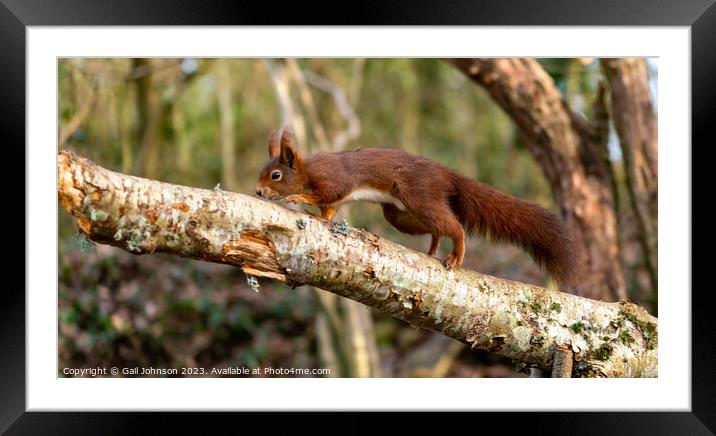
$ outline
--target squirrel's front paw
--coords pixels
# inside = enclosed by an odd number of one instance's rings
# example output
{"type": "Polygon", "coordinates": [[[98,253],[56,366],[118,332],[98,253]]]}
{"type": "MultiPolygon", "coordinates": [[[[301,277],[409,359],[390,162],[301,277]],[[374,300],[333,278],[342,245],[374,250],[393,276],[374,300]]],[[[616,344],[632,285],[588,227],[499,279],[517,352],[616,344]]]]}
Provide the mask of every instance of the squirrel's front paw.
{"type": "Polygon", "coordinates": [[[332,221],[321,214],[318,214],[307,210],[305,212],[313,217],[326,221],[330,221],[328,222],[332,221]]]}
{"type": "Polygon", "coordinates": [[[301,197],[297,195],[289,195],[284,198],[284,200],[288,203],[293,204],[297,204],[301,202],[301,197]]]}

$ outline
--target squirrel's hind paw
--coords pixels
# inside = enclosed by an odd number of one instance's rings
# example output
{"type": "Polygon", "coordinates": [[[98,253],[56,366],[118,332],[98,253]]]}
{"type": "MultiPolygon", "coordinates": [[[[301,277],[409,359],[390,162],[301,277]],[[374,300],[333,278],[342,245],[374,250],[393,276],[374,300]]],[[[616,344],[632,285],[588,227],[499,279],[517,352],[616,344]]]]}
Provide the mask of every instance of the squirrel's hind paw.
{"type": "Polygon", "coordinates": [[[441,262],[445,268],[449,270],[453,270],[461,265],[457,256],[453,254],[450,254],[441,262]]]}

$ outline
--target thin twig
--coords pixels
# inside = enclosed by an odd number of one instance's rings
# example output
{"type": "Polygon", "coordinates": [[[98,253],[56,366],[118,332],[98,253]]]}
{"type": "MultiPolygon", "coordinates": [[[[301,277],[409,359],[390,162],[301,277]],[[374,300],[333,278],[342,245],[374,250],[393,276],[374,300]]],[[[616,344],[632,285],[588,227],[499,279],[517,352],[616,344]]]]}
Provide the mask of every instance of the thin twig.
{"type": "Polygon", "coordinates": [[[58,143],[60,147],[64,146],[69,139],[77,130],[90,112],[90,111],[97,99],[97,92],[92,88],[90,88],[88,96],[81,107],[64,127],[61,127],[58,137],[58,143]]]}
{"type": "Polygon", "coordinates": [[[305,143],[306,135],[305,123],[302,116],[294,110],[290,95],[288,81],[284,69],[276,66],[271,59],[263,60],[269,71],[276,93],[278,102],[281,109],[281,126],[292,125],[299,143],[305,143]]]}
{"type": "Polygon", "coordinates": [[[321,151],[329,151],[330,145],[325,129],[319,118],[310,90],[307,85],[305,78],[295,59],[286,59],[287,72],[293,81],[295,85],[302,103],[306,111],[310,112],[310,117],[314,120],[311,124],[312,129],[321,151]]]}
{"type": "Polygon", "coordinates": [[[304,71],[304,76],[308,83],[322,90],[331,94],[338,109],[341,114],[346,120],[348,124],[346,129],[340,132],[334,137],[332,142],[334,151],[342,150],[348,142],[358,137],[360,133],[360,121],[349,103],[346,95],[343,89],[325,78],[309,71],[304,71]]]}

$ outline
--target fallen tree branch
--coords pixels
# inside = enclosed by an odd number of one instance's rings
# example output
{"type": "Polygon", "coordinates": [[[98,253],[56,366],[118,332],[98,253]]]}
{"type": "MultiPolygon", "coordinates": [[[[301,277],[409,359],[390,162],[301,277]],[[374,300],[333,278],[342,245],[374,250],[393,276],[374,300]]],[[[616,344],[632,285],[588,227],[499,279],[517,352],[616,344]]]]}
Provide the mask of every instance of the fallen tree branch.
{"type": "Polygon", "coordinates": [[[373,307],[415,326],[432,329],[470,345],[546,369],[551,368],[557,346],[572,349],[575,362],[573,376],[657,377],[657,319],[633,304],[600,302],[465,270],[447,271],[436,259],[383,239],[364,230],[350,228],[343,223],[331,223],[257,198],[235,193],[178,186],[112,172],[68,151],[60,151],[58,158],[58,190],[60,204],[76,218],[81,231],[94,241],[120,247],[136,254],[162,252],[240,267],[247,274],[281,280],[293,285],[312,285],[373,307]]]}

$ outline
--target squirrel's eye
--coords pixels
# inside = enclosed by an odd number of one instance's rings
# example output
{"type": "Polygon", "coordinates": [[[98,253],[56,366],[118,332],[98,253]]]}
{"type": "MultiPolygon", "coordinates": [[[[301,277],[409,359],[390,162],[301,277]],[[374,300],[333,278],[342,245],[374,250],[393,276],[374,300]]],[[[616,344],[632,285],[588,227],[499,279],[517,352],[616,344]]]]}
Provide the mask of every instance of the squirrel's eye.
{"type": "Polygon", "coordinates": [[[275,171],[271,173],[271,179],[275,181],[279,180],[281,178],[281,174],[282,175],[280,171],[275,171]]]}

